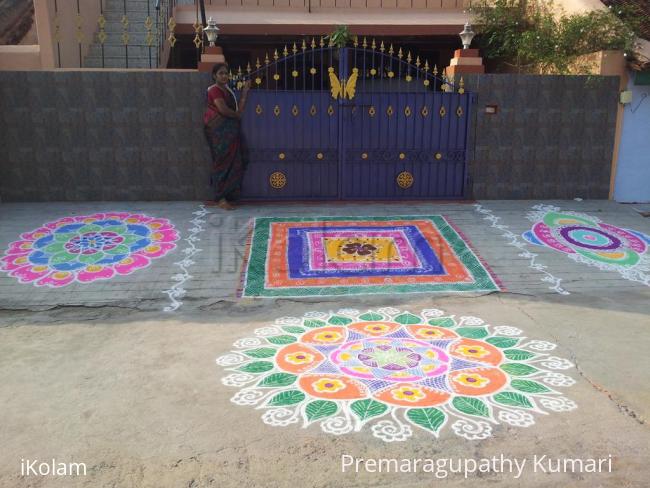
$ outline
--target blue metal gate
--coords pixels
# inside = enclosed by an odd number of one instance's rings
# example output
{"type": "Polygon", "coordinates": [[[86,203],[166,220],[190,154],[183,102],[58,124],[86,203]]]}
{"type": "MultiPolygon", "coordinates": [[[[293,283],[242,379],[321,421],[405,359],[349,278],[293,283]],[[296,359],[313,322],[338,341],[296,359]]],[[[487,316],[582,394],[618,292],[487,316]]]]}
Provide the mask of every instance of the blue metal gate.
{"type": "Polygon", "coordinates": [[[235,83],[240,86],[243,79],[251,79],[253,85],[243,120],[243,131],[249,151],[250,162],[243,184],[242,197],[246,199],[293,200],[320,199],[452,199],[465,197],[467,141],[472,95],[464,91],[461,79],[456,87],[445,78],[438,78],[437,69],[405,52],[373,43],[340,48],[324,45],[322,38],[319,46],[315,42],[278,53],[236,74],[235,83]]]}

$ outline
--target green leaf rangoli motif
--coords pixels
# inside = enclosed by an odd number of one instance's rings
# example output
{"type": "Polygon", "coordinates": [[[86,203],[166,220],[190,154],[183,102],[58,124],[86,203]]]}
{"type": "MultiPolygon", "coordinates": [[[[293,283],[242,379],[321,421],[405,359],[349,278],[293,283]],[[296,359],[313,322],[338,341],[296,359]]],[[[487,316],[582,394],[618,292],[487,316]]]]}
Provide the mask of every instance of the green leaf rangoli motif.
{"type": "Polygon", "coordinates": [[[575,403],[562,395],[561,389],[576,383],[571,377],[559,372],[572,366],[568,361],[548,354],[556,346],[545,341],[531,340],[521,337],[522,331],[512,326],[493,326],[476,317],[461,315],[458,321],[435,308],[420,314],[386,307],[376,311],[341,310],[336,313],[310,312],[303,317],[284,317],[255,331],[256,337],[243,337],[236,341],[234,350],[217,359],[217,364],[229,370],[223,381],[225,386],[241,388],[230,398],[234,404],[255,406],[261,413],[262,422],[274,426],[319,426],[323,432],[335,435],[351,434],[366,428],[377,438],[387,442],[404,441],[414,435],[442,435],[446,431],[471,441],[490,437],[496,424],[524,427],[535,423],[535,414],[567,411],[576,408],[575,403]]]}

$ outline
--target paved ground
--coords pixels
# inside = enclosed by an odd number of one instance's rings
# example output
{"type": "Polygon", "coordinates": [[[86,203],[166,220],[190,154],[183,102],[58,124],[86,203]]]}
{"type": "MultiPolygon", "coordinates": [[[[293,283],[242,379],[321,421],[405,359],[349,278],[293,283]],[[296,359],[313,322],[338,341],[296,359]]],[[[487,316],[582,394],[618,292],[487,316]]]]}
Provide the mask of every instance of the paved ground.
{"type": "MultiPolygon", "coordinates": [[[[185,282],[177,282],[186,242],[148,268],[108,281],[53,289],[22,284],[0,273],[0,440],[0,487],[91,487],[316,486],[470,486],[460,474],[441,481],[424,472],[390,474],[341,472],[341,455],[367,458],[479,458],[497,456],[532,458],[535,454],[558,458],[613,457],[612,473],[525,473],[520,480],[507,473],[472,474],[473,483],[528,487],[585,486],[645,487],[650,476],[650,433],[646,421],[650,416],[650,304],[650,287],[623,279],[619,274],[586,266],[550,250],[525,246],[546,269],[531,270],[530,261],[495,225],[505,225],[516,237],[531,227],[524,214],[537,202],[480,201],[499,221],[486,221],[472,204],[407,204],[275,205],[245,206],[229,214],[210,207],[206,216],[196,215],[198,203],[0,204],[0,250],[20,235],[58,217],[122,210],[171,219],[185,239],[192,234],[199,238],[185,282]],[[438,439],[419,431],[407,442],[387,444],[372,436],[369,429],[341,436],[326,435],[316,427],[271,427],[260,421],[260,411],[229,402],[234,390],[221,384],[223,369],[215,365],[215,358],[230,351],[232,343],[279,317],[342,308],[376,309],[384,305],[413,311],[435,307],[457,315],[475,315],[492,324],[520,327],[527,337],[558,343],[557,355],[571,360],[577,366],[564,372],[578,381],[566,395],[579,405],[576,410],[539,416],[531,428],[496,426],[491,438],[471,442],[444,431],[438,439]],[[240,299],[236,297],[249,220],[252,216],[373,216],[442,214],[453,220],[501,280],[507,291],[483,295],[422,294],[292,299],[240,299]],[[86,462],[89,474],[84,477],[21,476],[21,459],[48,460],[86,462]],[[164,293],[175,285],[186,290],[175,312],[162,312],[174,302],[164,293]],[[561,279],[560,287],[571,294],[559,295],[544,278],[561,279]]],[[[542,202],[594,215],[609,223],[650,234],[650,222],[631,207],[602,201],[542,202]]]]}

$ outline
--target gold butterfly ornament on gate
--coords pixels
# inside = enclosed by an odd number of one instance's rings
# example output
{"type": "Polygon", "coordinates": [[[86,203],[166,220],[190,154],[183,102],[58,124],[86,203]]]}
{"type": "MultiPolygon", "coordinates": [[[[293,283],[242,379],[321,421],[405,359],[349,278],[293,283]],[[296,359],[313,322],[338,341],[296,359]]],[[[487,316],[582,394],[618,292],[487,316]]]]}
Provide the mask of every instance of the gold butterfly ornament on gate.
{"type": "Polygon", "coordinates": [[[356,85],[358,77],[359,68],[353,68],[352,73],[349,79],[340,80],[334,72],[334,68],[330,67],[328,70],[332,96],[335,100],[339,98],[345,99],[346,97],[350,100],[354,98],[356,90],[356,85]]]}

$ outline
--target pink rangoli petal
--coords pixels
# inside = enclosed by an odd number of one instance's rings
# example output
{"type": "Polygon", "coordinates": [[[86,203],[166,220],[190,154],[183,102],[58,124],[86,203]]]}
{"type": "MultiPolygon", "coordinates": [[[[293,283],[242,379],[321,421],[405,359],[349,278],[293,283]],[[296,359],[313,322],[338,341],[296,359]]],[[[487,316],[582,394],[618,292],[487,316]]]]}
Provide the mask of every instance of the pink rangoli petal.
{"type": "Polygon", "coordinates": [[[136,253],[142,255],[152,258],[160,257],[164,255],[176,247],[176,245],[172,243],[166,243],[163,242],[159,243],[153,243],[142,250],[136,253]]]}
{"type": "Polygon", "coordinates": [[[542,242],[546,245],[559,251],[569,254],[574,254],[575,252],[571,247],[566,246],[559,241],[553,236],[550,228],[545,223],[539,222],[534,225],[532,230],[535,236],[542,242]]]}
{"type": "Polygon", "coordinates": [[[66,285],[70,283],[74,280],[75,276],[72,272],[53,272],[39,280],[35,283],[40,286],[46,286],[58,288],[66,285]]]}
{"type": "Polygon", "coordinates": [[[42,227],[31,232],[21,234],[21,238],[28,241],[33,241],[51,234],[51,229],[46,227],[42,227]]]}
{"type": "Polygon", "coordinates": [[[94,266],[92,265],[77,273],[77,277],[78,281],[85,283],[91,282],[100,279],[108,279],[114,276],[115,271],[112,267],[94,266]]]}
{"type": "Polygon", "coordinates": [[[148,222],[147,221],[147,226],[154,231],[160,231],[174,228],[170,221],[166,219],[158,218],[159,219],[154,219],[148,222]]]}
{"type": "Polygon", "coordinates": [[[29,266],[24,266],[13,271],[8,275],[13,277],[18,278],[20,283],[30,283],[39,279],[46,275],[52,271],[48,266],[37,266],[27,265],[29,266]]]}
{"type": "Polygon", "coordinates": [[[152,233],[151,237],[152,241],[160,243],[174,242],[178,240],[179,236],[176,231],[171,229],[165,230],[158,230],[152,233]]]}
{"type": "Polygon", "coordinates": [[[600,222],[599,226],[604,229],[628,241],[630,248],[635,251],[641,254],[645,252],[648,246],[639,238],[633,234],[625,230],[615,226],[609,224],[601,223],[600,222]]]}
{"type": "Polygon", "coordinates": [[[11,243],[8,248],[5,252],[5,254],[10,255],[21,254],[19,255],[29,254],[32,250],[33,241],[27,240],[23,241],[16,241],[11,243]]]}
{"type": "Polygon", "coordinates": [[[138,269],[145,267],[149,265],[150,261],[148,257],[141,255],[135,254],[126,258],[115,265],[115,269],[118,274],[123,275],[127,275],[138,269]]]}
{"type": "Polygon", "coordinates": [[[30,265],[27,255],[28,253],[22,254],[12,254],[4,257],[0,259],[0,269],[7,271],[12,271],[22,267],[30,265]]]}
{"type": "Polygon", "coordinates": [[[54,230],[64,225],[74,223],[76,222],[75,218],[71,217],[66,217],[57,220],[53,222],[45,224],[45,226],[49,229],[54,230]]]}
{"type": "Polygon", "coordinates": [[[108,212],[104,214],[104,219],[112,219],[123,220],[127,218],[130,214],[126,212],[108,212]]]}

